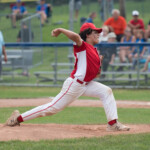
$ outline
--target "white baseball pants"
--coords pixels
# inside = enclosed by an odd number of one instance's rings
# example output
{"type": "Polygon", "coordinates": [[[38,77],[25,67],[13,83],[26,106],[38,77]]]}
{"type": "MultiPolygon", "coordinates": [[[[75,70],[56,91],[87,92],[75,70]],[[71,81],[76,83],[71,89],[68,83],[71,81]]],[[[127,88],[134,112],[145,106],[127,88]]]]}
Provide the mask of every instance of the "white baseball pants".
{"type": "Polygon", "coordinates": [[[108,121],[115,120],[113,119],[118,119],[116,103],[112,92],[111,88],[100,83],[93,81],[89,82],[88,85],[81,84],[76,81],[76,79],[73,79],[69,77],[69,78],[66,79],[64,83],[61,91],[52,101],[52,102],[39,106],[22,114],[21,115],[23,119],[23,121],[25,121],[33,119],[39,117],[47,116],[55,114],[62,110],[71,103],[82,95],[87,96],[100,98],[102,101],[106,115],[108,121]]]}

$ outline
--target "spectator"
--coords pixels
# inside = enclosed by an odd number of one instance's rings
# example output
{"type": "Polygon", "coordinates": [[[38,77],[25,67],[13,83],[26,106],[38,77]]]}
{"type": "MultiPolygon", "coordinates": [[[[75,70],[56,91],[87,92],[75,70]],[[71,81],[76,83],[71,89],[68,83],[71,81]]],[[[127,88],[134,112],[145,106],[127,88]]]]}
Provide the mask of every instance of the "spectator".
{"type": "Polygon", "coordinates": [[[24,22],[22,25],[22,28],[19,32],[17,38],[17,42],[32,42],[32,41],[34,37],[34,36],[33,32],[30,31],[28,27],[24,22]]]}
{"type": "Polygon", "coordinates": [[[89,18],[86,18],[88,19],[84,22],[89,23],[93,23],[93,21],[96,17],[96,12],[92,12],[89,16],[89,18]]]}
{"type": "MultiPolygon", "coordinates": [[[[150,60],[150,56],[148,56],[145,64],[144,63],[144,68],[140,71],[144,72],[147,71],[147,70],[149,66],[150,60]]],[[[150,69],[150,68],[149,67],[149,69],[150,69]]]]}
{"type": "MultiPolygon", "coordinates": [[[[119,54],[120,60],[121,63],[125,63],[126,61],[126,57],[128,57],[130,63],[131,61],[132,63],[132,54],[134,50],[134,48],[132,48],[129,46],[122,46],[121,45],[119,54]]],[[[130,42],[128,43],[135,42],[136,39],[135,36],[132,35],[131,30],[128,26],[125,30],[124,35],[121,39],[121,43],[125,43],[130,42]]],[[[118,71],[120,71],[124,68],[122,67],[120,67],[119,66],[118,71]]]]}
{"type": "Polygon", "coordinates": [[[47,22],[48,22],[47,18],[51,16],[52,12],[52,8],[50,4],[46,4],[45,1],[46,0],[40,0],[40,4],[38,5],[36,9],[37,11],[37,13],[41,14],[41,22],[43,27],[46,21],[47,22]]]}
{"type": "Polygon", "coordinates": [[[112,12],[112,17],[108,18],[104,23],[104,25],[106,25],[110,27],[112,33],[114,31],[117,37],[117,41],[119,42],[123,36],[125,28],[126,28],[126,23],[125,19],[121,16],[120,15],[120,11],[116,9],[113,9],[112,12]]]}
{"type": "Polygon", "coordinates": [[[102,28],[102,32],[100,33],[99,42],[107,42],[108,41],[108,37],[109,29],[107,26],[103,26],[102,28]]]}
{"type": "Polygon", "coordinates": [[[135,9],[132,13],[133,19],[129,21],[131,22],[128,23],[128,25],[131,29],[134,35],[136,35],[137,32],[143,30],[144,32],[144,23],[142,19],[139,19],[139,12],[136,10],[135,9]]]}
{"type": "MultiPolygon", "coordinates": [[[[139,43],[145,42],[144,35],[143,31],[138,31],[136,39],[136,42],[139,43]]],[[[140,56],[142,58],[146,50],[146,47],[140,46],[139,48],[140,52],[139,50],[140,56]]],[[[137,58],[138,56],[138,50],[136,47],[133,52],[134,58],[137,58]]]]}
{"type": "MultiPolygon", "coordinates": [[[[100,49],[100,54],[104,56],[103,61],[103,68],[102,66],[103,71],[107,71],[109,64],[111,64],[115,61],[114,60],[116,53],[116,47],[105,47],[100,49]]],[[[117,41],[116,40],[116,36],[114,32],[112,32],[108,34],[107,37],[107,41],[104,41],[110,43],[117,41]]],[[[104,75],[103,77],[105,77],[104,75]]]]}
{"type": "Polygon", "coordinates": [[[5,49],[4,41],[3,36],[1,30],[0,33],[0,78],[1,80],[2,68],[2,53],[4,56],[4,61],[7,62],[7,55],[5,49]]]}
{"type": "MultiPolygon", "coordinates": [[[[110,52],[109,50],[111,56],[111,60],[110,60],[109,64],[113,64],[115,59],[117,48],[115,45],[114,47],[110,48],[110,52]]],[[[108,43],[111,43],[116,42],[116,36],[114,32],[112,32],[108,34],[108,43]]]]}
{"type": "MultiPolygon", "coordinates": [[[[146,47],[142,46],[138,46],[140,47],[136,47],[133,52],[133,53],[129,55],[133,55],[130,57],[133,57],[133,68],[134,70],[137,63],[138,53],[138,48],[139,50],[140,58],[139,58],[141,62],[143,57],[143,56],[146,50],[146,47]]],[[[139,30],[137,34],[136,42],[139,43],[145,42],[144,36],[144,32],[139,30]]]]}
{"type": "Polygon", "coordinates": [[[77,21],[79,13],[79,11],[81,8],[82,4],[82,0],[75,0],[75,5],[74,3],[75,9],[75,21],[77,21]]]}
{"type": "Polygon", "coordinates": [[[147,27],[146,31],[145,29],[145,34],[144,38],[145,38],[147,42],[150,42],[150,20],[147,27]]]}
{"type": "Polygon", "coordinates": [[[12,22],[12,27],[15,28],[16,28],[16,20],[21,19],[27,14],[27,11],[25,7],[21,4],[21,0],[17,0],[16,5],[15,4],[12,8],[12,16],[11,14],[12,22]]]}

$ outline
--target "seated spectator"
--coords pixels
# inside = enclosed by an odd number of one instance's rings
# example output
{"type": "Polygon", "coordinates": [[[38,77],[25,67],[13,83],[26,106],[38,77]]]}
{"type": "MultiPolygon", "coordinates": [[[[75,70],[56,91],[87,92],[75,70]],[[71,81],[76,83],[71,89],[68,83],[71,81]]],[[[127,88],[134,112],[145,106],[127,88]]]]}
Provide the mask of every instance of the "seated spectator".
{"type": "Polygon", "coordinates": [[[17,38],[17,42],[32,42],[32,41],[34,37],[34,36],[33,32],[30,31],[28,27],[24,22],[22,25],[22,27],[18,34],[17,38]]]}
{"type": "MultiPolygon", "coordinates": [[[[141,62],[141,58],[142,59],[144,54],[146,50],[146,47],[142,46],[138,46],[140,47],[136,47],[133,52],[131,55],[130,53],[131,57],[132,59],[133,57],[133,68],[134,70],[137,63],[138,53],[138,49],[139,51],[140,58],[139,58],[141,62]]],[[[144,32],[139,30],[137,34],[136,41],[138,43],[146,42],[145,41],[144,36],[144,32]]]]}
{"type": "Polygon", "coordinates": [[[146,28],[144,37],[148,43],[149,41],[150,43],[150,20],[147,26],[147,30],[146,28]]]}
{"type": "Polygon", "coordinates": [[[112,13],[112,17],[108,18],[104,23],[104,25],[110,26],[109,27],[111,30],[111,32],[115,32],[115,33],[117,37],[117,41],[120,42],[121,38],[123,37],[124,31],[126,27],[126,23],[125,19],[121,16],[120,15],[120,11],[116,9],[113,9],[112,13]]]}
{"type": "Polygon", "coordinates": [[[93,21],[96,17],[96,12],[92,12],[89,16],[89,18],[86,18],[88,19],[84,22],[89,23],[93,23],[93,21]]]}
{"type": "MultiPolygon", "coordinates": [[[[142,58],[146,50],[146,47],[141,46],[139,47],[135,48],[133,52],[134,59],[135,58],[139,57],[138,56],[138,48],[139,48],[140,57],[142,58]]],[[[139,43],[145,42],[144,36],[144,32],[142,31],[138,31],[136,39],[136,42],[139,43]]]]}
{"type": "Polygon", "coordinates": [[[2,70],[2,55],[4,55],[4,61],[7,62],[7,55],[5,49],[4,41],[3,36],[1,30],[0,32],[0,80],[2,80],[1,76],[2,70]]]}
{"type": "Polygon", "coordinates": [[[108,37],[109,29],[107,26],[103,26],[102,28],[102,32],[100,33],[99,42],[107,42],[108,41],[108,37]]]}
{"type": "Polygon", "coordinates": [[[134,35],[137,33],[135,32],[142,31],[140,30],[144,31],[144,23],[142,19],[139,19],[139,12],[136,10],[135,9],[132,13],[133,19],[129,21],[131,22],[128,23],[128,25],[131,29],[134,35]]]}
{"type": "MultiPolygon", "coordinates": [[[[119,55],[121,64],[122,63],[126,63],[126,57],[128,57],[130,63],[131,61],[132,63],[132,54],[134,50],[134,48],[129,46],[121,46],[120,48],[119,55]]],[[[121,39],[121,43],[135,42],[136,39],[135,36],[132,35],[131,30],[128,26],[125,30],[124,35],[121,39]]],[[[118,71],[120,71],[124,68],[122,67],[120,67],[119,66],[118,71]]]]}
{"type": "MultiPolygon", "coordinates": [[[[102,47],[100,50],[100,55],[103,55],[104,56],[103,60],[103,64],[102,69],[103,71],[107,71],[109,64],[111,64],[115,61],[114,60],[116,53],[116,47],[102,47]]],[[[108,34],[107,37],[108,38],[106,42],[105,40],[105,42],[111,43],[116,41],[116,36],[114,32],[112,32],[108,34]]]]}
{"type": "MultiPolygon", "coordinates": [[[[147,71],[147,70],[149,66],[150,60],[150,56],[148,56],[145,64],[144,63],[144,68],[140,71],[144,72],[147,71]]],[[[149,69],[150,69],[150,68],[149,67],[149,69]]]]}
{"type": "Polygon", "coordinates": [[[47,22],[48,22],[47,18],[51,16],[52,10],[52,8],[50,4],[46,4],[45,1],[46,0],[40,0],[40,4],[38,5],[36,11],[37,9],[37,13],[41,14],[41,22],[43,27],[46,21],[47,22]]]}
{"type": "MultiPolygon", "coordinates": [[[[112,47],[113,48],[110,47],[111,50],[110,51],[111,55],[110,53],[111,56],[111,59],[109,63],[109,64],[113,64],[115,59],[117,48],[116,46],[112,47]]],[[[116,36],[114,32],[110,32],[108,35],[108,43],[111,43],[116,42],[116,36]]]]}
{"type": "Polygon", "coordinates": [[[12,8],[12,13],[11,17],[12,21],[12,27],[15,28],[16,28],[16,20],[21,19],[27,14],[27,11],[25,7],[21,4],[21,0],[17,0],[16,5],[15,4],[12,8]]]}

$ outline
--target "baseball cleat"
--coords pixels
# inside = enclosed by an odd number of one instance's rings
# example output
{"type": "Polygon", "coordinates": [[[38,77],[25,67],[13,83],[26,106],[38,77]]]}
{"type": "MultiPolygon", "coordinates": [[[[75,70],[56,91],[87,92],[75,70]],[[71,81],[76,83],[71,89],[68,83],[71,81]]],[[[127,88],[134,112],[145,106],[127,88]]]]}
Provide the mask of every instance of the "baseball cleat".
{"type": "Polygon", "coordinates": [[[107,131],[129,131],[130,129],[130,127],[124,125],[117,121],[114,125],[109,125],[108,123],[106,130],[107,131]]]}
{"type": "Polygon", "coordinates": [[[20,115],[20,112],[17,110],[15,110],[8,119],[5,124],[5,126],[11,126],[11,127],[19,125],[20,127],[20,124],[17,119],[20,115]]]}

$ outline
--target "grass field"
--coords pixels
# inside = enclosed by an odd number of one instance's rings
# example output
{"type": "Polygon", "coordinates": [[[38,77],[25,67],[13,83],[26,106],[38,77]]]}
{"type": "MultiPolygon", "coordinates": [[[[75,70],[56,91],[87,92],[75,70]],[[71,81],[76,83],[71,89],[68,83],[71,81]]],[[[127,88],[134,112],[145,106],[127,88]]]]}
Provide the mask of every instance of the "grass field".
{"type": "MultiPolygon", "coordinates": [[[[33,123],[37,124],[48,123],[69,124],[106,124],[107,122],[104,110],[103,108],[83,107],[69,107],[57,114],[50,117],[45,117],[39,118],[29,121],[25,122],[28,123],[33,123]]],[[[118,108],[119,120],[121,122],[131,124],[150,124],[149,113],[149,109],[143,108],[140,109],[136,108],[118,108]]],[[[18,108],[0,108],[0,123],[4,123],[6,120],[14,110],[17,109],[22,113],[34,107],[20,107],[18,108]]]]}
{"type": "MultiPolygon", "coordinates": [[[[48,87],[12,87],[6,87],[0,86],[0,98],[38,98],[49,97],[53,97],[57,95],[60,92],[61,88],[48,87]]],[[[150,101],[149,96],[150,98],[150,94],[149,89],[113,89],[114,95],[117,101],[118,100],[131,100],[150,101]]],[[[94,98],[88,97],[81,97],[81,99],[92,99],[94,98]]]]}
{"type": "Polygon", "coordinates": [[[26,141],[24,142],[18,141],[0,142],[0,149],[3,150],[9,149],[14,150],[42,150],[40,149],[47,150],[71,150],[69,149],[76,150],[150,150],[149,140],[150,138],[150,134],[139,134],[137,135],[123,135],[111,136],[107,136],[99,138],[84,138],[68,140],[64,140],[44,141],[36,142],[30,141],[26,141]]]}

